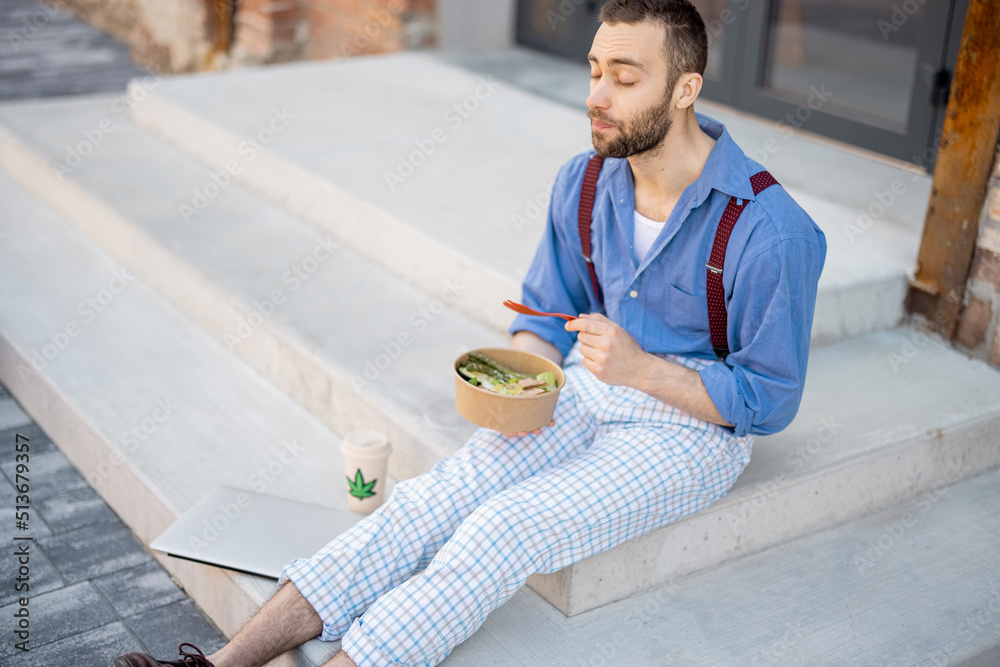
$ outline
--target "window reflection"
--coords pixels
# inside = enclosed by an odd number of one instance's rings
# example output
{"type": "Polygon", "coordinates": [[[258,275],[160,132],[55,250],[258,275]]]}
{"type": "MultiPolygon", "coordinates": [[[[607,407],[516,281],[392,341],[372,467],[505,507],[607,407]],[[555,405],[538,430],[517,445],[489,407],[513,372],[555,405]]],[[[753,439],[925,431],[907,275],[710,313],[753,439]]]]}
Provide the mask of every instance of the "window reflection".
{"type": "Polygon", "coordinates": [[[722,77],[722,58],[726,33],[735,23],[737,10],[731,8],[728,0],[692,0],[692,4],[697,8],[705,23],[708,39],[708,59],[704,78],[719,81],[722,77]]]}
{"type": "Polygon", "coordinates": [[[923,3],[913,3],[912,13],[901,12],[899,0],[774,0],[768,37],[768,56],[763,85],[768,90],[798,103],[806,101],[815,89],[824,88],[833,95],[823,106],[824,111],[895,131],[905,131],[918,62],[917,41],[920,26],[924,19],[923,3]]]}

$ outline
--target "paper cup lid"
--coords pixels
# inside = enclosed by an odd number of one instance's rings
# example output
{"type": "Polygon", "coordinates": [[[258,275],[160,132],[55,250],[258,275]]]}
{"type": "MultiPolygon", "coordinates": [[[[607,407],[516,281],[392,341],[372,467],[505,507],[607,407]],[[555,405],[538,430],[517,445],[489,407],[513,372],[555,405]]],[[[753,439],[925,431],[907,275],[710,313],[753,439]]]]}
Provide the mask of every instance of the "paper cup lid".
{"type": "Polygon", "coordinates": [[[391,450],[391,446],[385,434],[371,429],[360,429],[347,434],[341,442],[341,450],[343,454],[361,458],[376,458],[388,455],[391,450]]]}

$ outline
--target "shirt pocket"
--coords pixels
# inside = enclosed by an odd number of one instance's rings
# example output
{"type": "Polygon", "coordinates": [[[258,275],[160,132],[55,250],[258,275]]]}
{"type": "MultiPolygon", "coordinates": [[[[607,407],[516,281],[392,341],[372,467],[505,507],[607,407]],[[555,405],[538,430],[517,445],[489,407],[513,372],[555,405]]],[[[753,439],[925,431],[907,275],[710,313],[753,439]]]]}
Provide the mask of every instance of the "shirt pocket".
{"type": "Polygon", "coordinates": [[[664,319],[666,326],[672,329],[678,334],[696,342],[700,337],[709,335],[708,309],[706,292],[702,289],[693,293],[672,284],[667,286],[664,295],[664,319]]]}

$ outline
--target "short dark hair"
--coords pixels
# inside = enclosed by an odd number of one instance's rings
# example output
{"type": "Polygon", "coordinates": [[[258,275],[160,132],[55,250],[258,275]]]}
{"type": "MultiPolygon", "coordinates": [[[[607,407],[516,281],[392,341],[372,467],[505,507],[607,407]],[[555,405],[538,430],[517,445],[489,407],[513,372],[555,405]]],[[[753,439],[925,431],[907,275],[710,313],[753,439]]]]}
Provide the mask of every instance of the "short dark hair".
{"type": "Polygon", "coordinates": [[[603,6],[599,15],[599,21],[612,25],[622,23],[630,25],[650,21],[662,24],[666,31],[664,48],[668,69],[667,85],[669,94],[683,74],[692,72],[703,75],[707,64],[708,44],[706,28],[703,20],[697,9],[687,0],[612,0],[603,6]]]}

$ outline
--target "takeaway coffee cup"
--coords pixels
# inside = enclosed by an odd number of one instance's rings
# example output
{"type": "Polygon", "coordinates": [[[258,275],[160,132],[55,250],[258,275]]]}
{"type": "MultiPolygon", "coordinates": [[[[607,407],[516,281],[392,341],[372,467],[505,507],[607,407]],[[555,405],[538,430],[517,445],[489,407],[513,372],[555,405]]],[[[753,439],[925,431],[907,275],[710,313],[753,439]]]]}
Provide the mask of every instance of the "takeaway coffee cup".
{"type": "Polygon", "coordinates": [[[368,514],[375,510],[383,501],[386,482],[387,467],[391,446],[386,436],[378,431],[364,429],[351,432],[344,437],[341,444],[341,452],[345,460],[346,482],[350,511],[368,514]]]}

